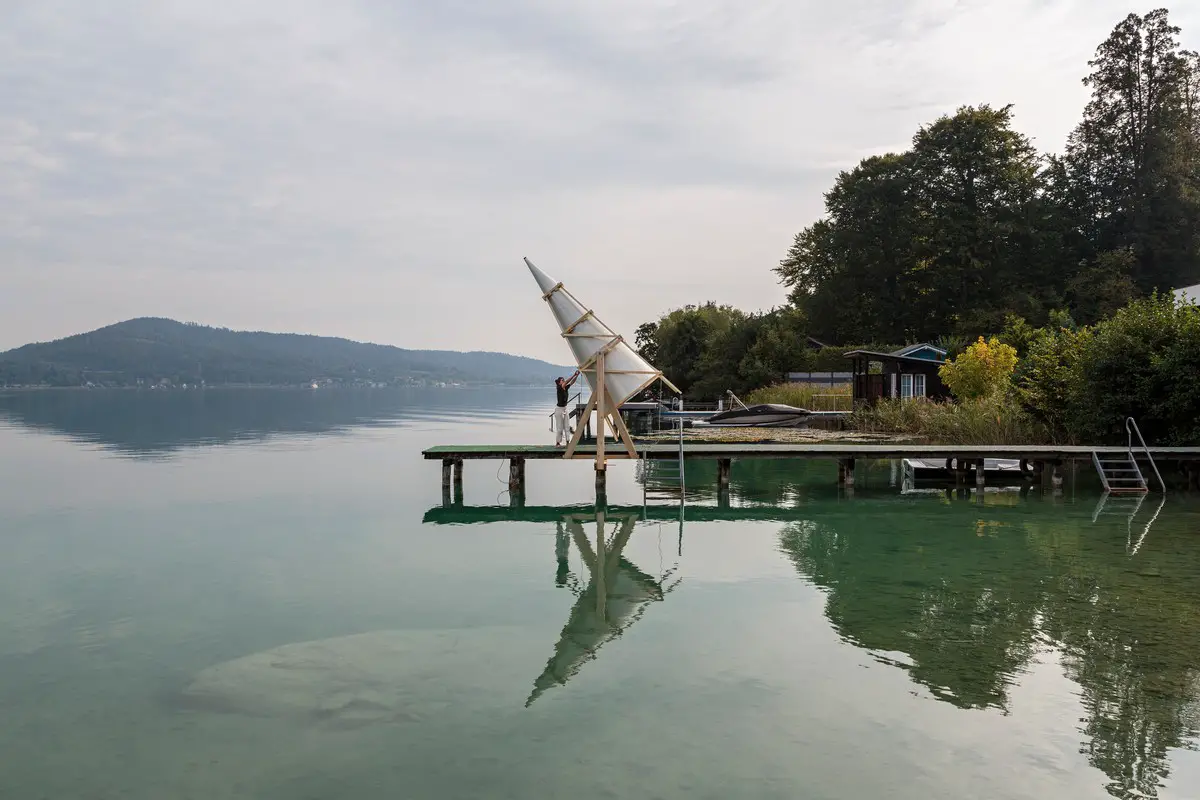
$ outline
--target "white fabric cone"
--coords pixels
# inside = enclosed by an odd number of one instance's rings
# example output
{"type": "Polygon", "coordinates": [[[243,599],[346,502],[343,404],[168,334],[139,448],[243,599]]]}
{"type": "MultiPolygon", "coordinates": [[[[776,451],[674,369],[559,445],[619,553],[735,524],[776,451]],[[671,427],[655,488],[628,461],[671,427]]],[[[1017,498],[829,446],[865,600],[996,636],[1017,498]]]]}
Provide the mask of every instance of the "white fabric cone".
{"type": "MultiPolygon", "coordinates": [[[[525,262],[545,297],[562,333],[570,332],[566,339],[576,363],[592,391],[596,391],[596,370],[592,358],[616,338],[617,334],[593,316],[583,317],[589,312],[561,284],[548,276],[526,258],[525,262]]],[[[660,371],[648,363],[626,342],[622,340],[608,351],[605,360],[605,385],[611,403],[618,406],[628,400],[661,375],[660,371]]]]}

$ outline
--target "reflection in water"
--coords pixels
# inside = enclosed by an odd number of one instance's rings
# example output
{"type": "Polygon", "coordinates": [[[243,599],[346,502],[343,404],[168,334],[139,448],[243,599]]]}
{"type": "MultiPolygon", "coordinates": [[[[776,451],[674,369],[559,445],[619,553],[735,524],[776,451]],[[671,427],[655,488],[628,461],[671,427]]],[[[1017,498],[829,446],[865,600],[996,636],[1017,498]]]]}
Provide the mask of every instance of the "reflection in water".
{"type": "Polygon", "coordinates": [[[826,616],[845,639],[873,652],[879,660],[905,669],[939,699],[963,708],[995,708],[1008,713],[1010,692],[1041,649],[1060,654],[1067,675],[1079,685],[1086,717],[1081,728],[1083,754],[1110,779],[1106,788],[1115,798],[1153,797],[1169,775],[1169,751],[1189,746],[1198,734],[1196,717],[1198,674],[1194,654],[1200,653],[1200,597],[1195,586],[1200,564],[1193,538],[1180,542],[1185,530],[1156,530],[1158,548],[1143,542],[1140,552],[1103,533],[1112,531],[1077,517],[1048,521],[1020,521],[995,509],[969,526],[931,526],[902,515],[886,516],[868,510],[854,522],[833,527],[813,521],[788,524],[780,535],[781,548],[804,575],[827,590],[826,616]]]}
{"type": "Polygon", "coordinates": [[[117,390],[59,390],[0,392],[0,422],[56,434],[135,456],[164,456],[182,448],[258,440],[277,435],[309,435],[336,434],[352,428],[396,424],[415,417],[451,418],[468,413],[475,419],[528,406],[531,400],[543,400],[544,391],[526,389],[450,390],[428,389],[260,389],[211,389],[187,391],[117,390]]]}
{"type": "Polygon", "coordinates": [[[527,707],[551,687],[565,685],[586,662],[595,659],[600,648],[607,642],[619,636],[641,617],[650,603],[660,601],[679,584],[679,579],[667,583],[676,570],[672,569],[657,579],[642,571],[621,555],[639,521],[637,512],[609,513],[598,511],[593,515],[567,514],[556,525],[556,586],[570,588],[577,598],[546,667],[534,682],[534,688],[527,701],[527,707]],[[570,541],[574,543],[589,576],[586,586],[581,586],[577,576],[571,573],[568,558],[570,541]],[[589,540],[584,529],[584,521],[595,522],[595,547],[589,540]],[[615,522],[615,534],[608,536],[606,530],[609,521],[615,522]]]}
{"type": "MultiPolygon", "coordinates": [[[[780,520],[779,548],[803,576],[826,592],[825,616],[845,641],[870,652],[878,662],[904,670],[937,700],[960,708],[1012,713],[1012,694],[1036,662],[1058,662],[1077,687],[1085,715],[1079,726],[1082,754],[1107,777],[1106,790],[1116,798],[1154,797],[1169,776],[1171,750],[1193,747],[1200,730],[1200,672],[1194,659],[1200,648],[1200,553],[1186,511],[1161,518],[1162,499],[1091,519],[1092,508],[1074,509],[1039,494],[1000,493],[981,503],[942,495],[904,496],[894,493],[850,500],[817,500],[790,507],[689,505],[686,516],[688,526],[710,521],[780,520]]],[[[548,522],[557,517],[558,585],[569,587],[579,597],[552,656],[529,699],[530,703],[549,687],[566,682],[608,640],[623,631],[670,588],[620,558],[637,518],[673,520],[679,508],[652,504],[645,508],[608,509],[607,519],[620,519],[619,531],[610,540],[599,534],[594,548],[585,534],[583,509],[471,507],[429,510],[426,522],[456,524],[514,519],[548,522]],[[574,542],[591,577],[582,589],[566,563],[568,543],[574,542]]],[[[798,482],[785,489],[746,491],[819,497],[822,490],[798,482]]]]}

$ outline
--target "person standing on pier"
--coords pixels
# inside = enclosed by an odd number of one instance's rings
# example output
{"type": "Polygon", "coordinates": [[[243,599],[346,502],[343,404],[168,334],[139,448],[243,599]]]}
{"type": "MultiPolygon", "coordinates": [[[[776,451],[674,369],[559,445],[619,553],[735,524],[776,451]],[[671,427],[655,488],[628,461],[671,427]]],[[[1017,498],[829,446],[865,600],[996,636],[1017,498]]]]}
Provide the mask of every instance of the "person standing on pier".
{"type": "Polygon", "coordinates": [[[555,379],[556,391],[556,406],[554,414],[554,429],[556,436],[556,446],[565,446],[564,438],[569,438],[567,408],[569,400],[569,389],[579,377],[580,371],[576,370],[574,374],[568,379],[561,376],[555,379]]]}

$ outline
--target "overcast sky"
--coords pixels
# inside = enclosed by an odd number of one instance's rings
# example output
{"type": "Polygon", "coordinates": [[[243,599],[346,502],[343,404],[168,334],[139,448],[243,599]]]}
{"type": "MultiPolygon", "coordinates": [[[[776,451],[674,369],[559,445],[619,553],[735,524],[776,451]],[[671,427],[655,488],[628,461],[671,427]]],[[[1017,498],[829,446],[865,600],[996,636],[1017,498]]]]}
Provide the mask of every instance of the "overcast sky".
{"type": "MultiPolygon", "coordinates": [[[[1016,124],[1044,149],[1059,150],[1088,98],[1080,81],[1095,47],[1127,12],[1149,10],[1110,0],[847,0],[836,2],[716,0],[336,0],[0,0],[0,350],[150,314],[237,328],[320,333],[413,347],[503,350],[563,361],[568,353],[521,258],[527,256],[629,338],[639,323],[675,306],[712,299],[755,310],[782,303],[785,294],[771,272],[797,231],[816,219],[834,175],[866,155],[905,147],[917,127],[966,103],[1016,104],[1016,124]]],[[[1185,44],[1200,45],[1200,3],[1174,10],[1185,44]]]]}

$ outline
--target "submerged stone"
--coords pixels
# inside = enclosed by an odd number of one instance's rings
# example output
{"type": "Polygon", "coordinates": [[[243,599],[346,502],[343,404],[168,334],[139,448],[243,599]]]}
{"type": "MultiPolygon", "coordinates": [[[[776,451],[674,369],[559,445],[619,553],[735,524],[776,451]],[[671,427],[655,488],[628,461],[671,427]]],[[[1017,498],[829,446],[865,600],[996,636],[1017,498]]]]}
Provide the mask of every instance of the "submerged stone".
{"type": "Polygon", "coordinates": [[[451,630],[381,631],[288,644],[211,666],[198,673],[181,691],[182,706],[192,709],[296,720],[332,728],[346,729],[381,724],[414,723],[436,719],[441,715],[522,707],[532,671],[536,675],[537,649],[530,633],[515,627],[451,630]]]}

